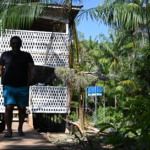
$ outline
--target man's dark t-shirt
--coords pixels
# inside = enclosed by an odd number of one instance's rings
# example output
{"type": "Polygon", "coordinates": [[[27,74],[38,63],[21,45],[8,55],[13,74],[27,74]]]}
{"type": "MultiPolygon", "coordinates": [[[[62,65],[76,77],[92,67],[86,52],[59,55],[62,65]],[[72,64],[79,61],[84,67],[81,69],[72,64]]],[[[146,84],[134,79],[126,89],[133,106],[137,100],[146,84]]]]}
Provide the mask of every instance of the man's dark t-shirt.
{"type": "Polygon", "coordinates": [[[33,63],[33,60],[30,54],[31,53],[29,53],[22,51],[21,51],[17,54],[16,54],[11,51],[7,51],[3,53],[2,54],[0,60],[0,65],[4,66],[3,81],[3,85],[9,85],[15,87],[20,87],[27,86],[28,84],[28,65],[29,63],[33,63]]]}

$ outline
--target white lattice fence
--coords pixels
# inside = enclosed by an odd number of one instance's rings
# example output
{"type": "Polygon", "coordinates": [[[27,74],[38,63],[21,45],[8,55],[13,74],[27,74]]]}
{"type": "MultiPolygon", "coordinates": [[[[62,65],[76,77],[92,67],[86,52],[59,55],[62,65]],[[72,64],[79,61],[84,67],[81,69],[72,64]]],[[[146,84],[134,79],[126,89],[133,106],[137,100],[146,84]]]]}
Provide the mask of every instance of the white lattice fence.
{"type": "Polygon", "coordinates": [[[4,113],[5,112],[4,101],[2,94],[3,96],[3,88],[0,84],[0,113],[4,113]]]}
{"type": "Polygon", "coordinates": [[[32,113],[67,113],[69,112],[68,103],[68,92],[67,87],[49,86],[31,86],[30,89],[30,106],[29,108],[32,113]]]}
{"type": "MultiPolygon", "coordinates": [[[[68,103],[68,92],[67,87],[49,86],[31,86],[30,89],[29,94],[30,92],[29,101],[29,108],[31,113],[67,113],[69,112],[68,103]]],[[[0,86],[0,113],[4,113],[5,111],[5,107],[3,106],[4,100],[2,96],[2,92],[3,92],[2,86],[0,86]]]]}
{"type": "Polygon", "coordinates": [[[6,30],[6,31],[3,35],[0,40],[0,54],[5,51],[10,50],[10,44],[9,42],[11,37],[16,35],[20,37],[22,40],[23,41],[22,50],[31,53],[32,56],[36,65],[41,65],[53,67],[68,67],[68,58],[69,53],[68,48],[68,34],[64,33],[52,32],[30,31],[26,30],[6,30]]]}

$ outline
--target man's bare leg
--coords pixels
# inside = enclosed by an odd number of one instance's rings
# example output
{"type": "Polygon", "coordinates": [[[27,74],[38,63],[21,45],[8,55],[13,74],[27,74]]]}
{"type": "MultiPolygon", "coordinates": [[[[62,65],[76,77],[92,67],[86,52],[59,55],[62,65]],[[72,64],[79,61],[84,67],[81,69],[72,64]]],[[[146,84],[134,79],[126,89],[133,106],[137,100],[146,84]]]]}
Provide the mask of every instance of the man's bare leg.
{"type": "Polygon", "coordinates": [[[23,126],[24,120],[26,116],[26,107],[24,106],[18,106],[19,116],[19,120],[18,133],[21,137],[22,136],[24,135],[23,130],[23,126]]]}
{"type": "Polygon", "coordinates": [[[5,113],[5,120],[7,128],[7,133],[3,136],[7,137],[11,137],[12,135],[12,123],[13,113],[14,105],[10,104],[8,105],[6,105],[5,108],[6,108],[5,113]]]}

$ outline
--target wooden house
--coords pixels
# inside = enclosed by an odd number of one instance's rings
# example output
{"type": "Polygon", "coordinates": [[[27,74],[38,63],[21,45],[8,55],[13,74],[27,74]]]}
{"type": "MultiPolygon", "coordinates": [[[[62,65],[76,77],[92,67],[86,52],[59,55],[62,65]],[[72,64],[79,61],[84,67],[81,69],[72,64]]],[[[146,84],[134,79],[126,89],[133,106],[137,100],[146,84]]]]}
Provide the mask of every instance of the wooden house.
{"type": "MultiPolygon", "coordinates": [[[[0,54],[5,51],[10,50],[9,42],[11,37],[17,35],[22,39],[23,43],[21,50],[28,52],[32,55],[35,65],[40,68],[39,72],[40,70],[43,76],[42,68],[44,70],[54,69],[57,67],[69,67],[69,58],[70,52],[69,54],[70,32],[70,24],[75,18],[82,7],[83,6],[74,6],[70,7],[61,5],[49,5],[45,10],[40,17],[36,18],[33,23],[31,27],[26,27],[19,29],[8,29],[1,35],[0,40],[0,54]]],[[[30,87],[29,108],[30,115],[31,114],[49,114],[49,118],[53,118],[53,124],[55,119],[54,115],[67,114],[70,112],[70,108],[68,106],[69,102],[68,93],[68,86],[52,86],[48,85],[48,81],[45,86],[46,79],[37,81],[35,81],[43,84],[39,85],[37,84],[30,87]]],[[[2,88],[2,84],[0,87],[0,113],[3,114],[5,110],[3,105],[2,88]]],[[[36,115],[36,118],[41,118],[37,115],[36,115]]],[[[39,74],[37,70],[38,76],[39,74]]],[[[50,70],[49,76],[51,72],[50,70]]],[[[58,122],[57,119],[55,121],[58,122]]],[[[52,123],[51,126],[52,128],[52,123]]]]}

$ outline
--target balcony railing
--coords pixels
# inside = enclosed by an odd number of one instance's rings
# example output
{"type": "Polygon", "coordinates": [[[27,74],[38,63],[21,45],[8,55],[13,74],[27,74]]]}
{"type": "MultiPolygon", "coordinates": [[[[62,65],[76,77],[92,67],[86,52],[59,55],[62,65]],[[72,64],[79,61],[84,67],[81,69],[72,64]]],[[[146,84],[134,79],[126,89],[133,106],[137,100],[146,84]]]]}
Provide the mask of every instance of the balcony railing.
{"type": "MultiPolygon", "coordinates": [[[[30,113],[67,113],[69,112],[68,101],[68,92],[67,87],[53,86],[30,86],[29,95],[29,109],[30,113]]],[[[2,86],[0,86],[0,113],[4,113],[5,111],[5,107],[3,106],[4,102],[2,95],[3,89],[2,91],[2,86]]]]}
{"type": "Polygon", "coordinates": [[[1,36],[0,43],[0,54],[5,51],[10,50],[10,38],[13,36],[19,36],[22,40],[23,42],[21,50],[31,53],[35,63],[35,65],[39,65],[53,67],[68,67],[69,51],[68,49],[69,45],[68,38],[68,34],[64,33],[54,32],[44,32],[38,31],[20,30],[6,30],[6,32],[1,36]]]}

